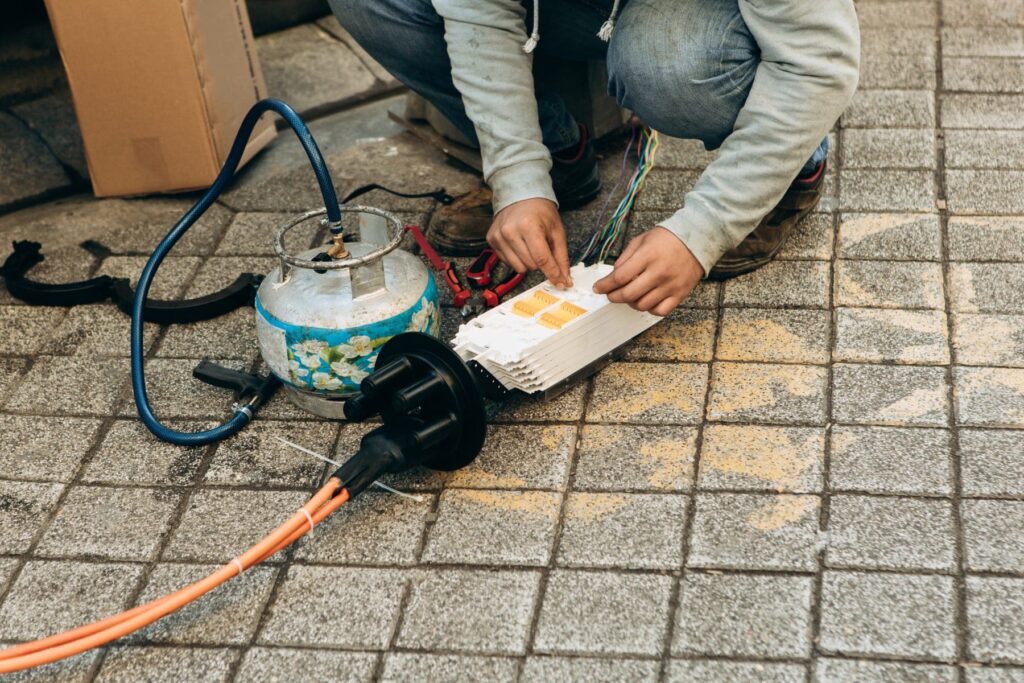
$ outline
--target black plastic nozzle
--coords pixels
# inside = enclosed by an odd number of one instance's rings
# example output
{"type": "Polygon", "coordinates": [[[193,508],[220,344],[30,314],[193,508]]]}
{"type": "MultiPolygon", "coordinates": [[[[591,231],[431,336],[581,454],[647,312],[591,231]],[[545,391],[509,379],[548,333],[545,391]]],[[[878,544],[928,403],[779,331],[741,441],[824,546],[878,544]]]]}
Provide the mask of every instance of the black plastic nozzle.
{"type": "Polygon", "coordinates": [[[484,403],[473,374],[459,356],[443,342],[422,333],[405,333],[395,337],[382,347],[377,359],[377,370],[361,382],[361,393],[346,402],[345,412],[348,419],[359,421],[379,412],[384,424],[364,436],[358,452],[335,473],[353,497],[385,472],[399,472],[418,465],[445,471],[463,467],[475,458],[483,444],[486,429],[484,403]]]}

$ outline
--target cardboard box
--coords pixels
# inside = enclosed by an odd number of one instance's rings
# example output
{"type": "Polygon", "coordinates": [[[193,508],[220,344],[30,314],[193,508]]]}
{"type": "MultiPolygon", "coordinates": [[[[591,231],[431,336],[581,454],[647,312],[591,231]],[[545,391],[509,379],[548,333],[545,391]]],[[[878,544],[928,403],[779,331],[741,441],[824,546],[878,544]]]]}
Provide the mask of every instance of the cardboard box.
{"type": "MultiPolygon", "coordinates": [[[[95,195],[106,196],[178,191],[207,187],[214,180],[229,150],[238,127],[251,105],[267,95],[244,0],[46,0],[46,5],[69,80],[95,195]]],[[[267,114],[257,125],[243,158],[243,164],[276,135],[272,116],[267,114]]]]}

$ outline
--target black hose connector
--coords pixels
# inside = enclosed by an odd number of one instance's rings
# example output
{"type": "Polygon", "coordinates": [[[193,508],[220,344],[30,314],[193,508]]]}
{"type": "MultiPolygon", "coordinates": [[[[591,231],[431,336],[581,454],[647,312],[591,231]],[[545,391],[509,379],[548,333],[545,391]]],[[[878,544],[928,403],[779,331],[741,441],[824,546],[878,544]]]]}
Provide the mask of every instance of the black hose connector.
{"type": "Polygon", "coordinates": [[[335,472],[351,496],[357,495],[385,472],[399,472],[418,466],[447,471],[458,469],[470,463],[479,454],[487,430],[484,400],[471,370],[451,348],[436,338],[420,333],[411,332],[395,336],[380,349],[375,371],[361,382],[361,393],[346,402],[345,413],[349,420],[358,422],[379,414],[384,424],[363,437],[359,451],[335,472]]]}

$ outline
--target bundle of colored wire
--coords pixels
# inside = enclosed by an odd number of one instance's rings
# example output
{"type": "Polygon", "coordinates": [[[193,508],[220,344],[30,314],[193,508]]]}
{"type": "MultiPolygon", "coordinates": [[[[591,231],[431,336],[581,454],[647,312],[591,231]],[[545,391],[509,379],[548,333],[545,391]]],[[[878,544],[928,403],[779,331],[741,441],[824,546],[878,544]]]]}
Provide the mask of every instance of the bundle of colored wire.
{"type": "Polygon", "coordinates": [[[625,229],[628,217],[642,190],[645,182],[654,165],[655,157],[659,144],[658,133],[647,127],[642,127],[637,141],[635,129],[625,154],[627,158],[636,142],[637,166],[630,180],[625,194],[616,209],[606,223],[592,234],[577,261],[589,262],[592,258],[597,262],[604,262],[608,257],[614,245],[622,235],[625,229]]]}
{"type": "Polygon", "coordinates": [[[285,522],[251,548],[207,577],[163,597],[113,616],[58,634],[34,641],[20,644],[0,651],[0,675],[51,663],[96,648],[140,629],[177,610],[280,551],[304,535],[348,500],[350,495],[337,478],[332,477],[304,506],[285,522]]]}

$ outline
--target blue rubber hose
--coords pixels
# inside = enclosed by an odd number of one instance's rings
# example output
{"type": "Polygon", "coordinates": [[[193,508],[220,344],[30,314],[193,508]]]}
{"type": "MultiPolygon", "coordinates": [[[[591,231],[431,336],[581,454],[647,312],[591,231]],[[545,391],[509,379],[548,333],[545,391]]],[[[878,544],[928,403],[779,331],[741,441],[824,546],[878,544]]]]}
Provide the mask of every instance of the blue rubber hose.
{"type": "Polygon", "coordinates": [[[143,341],[143,308],[151,285],[160,265],[171,249],[185,233],[212,204],[233,179],[247,143],[260,116],[269,111],[277,113],[289,124],[305,150],[321,190],[329,223],[332,227],[340,225],[341,214],[334,186],[328,169],[320,151],[304,122],[290,106],[278,99],[264,99],[253,105],[242,122],[226,160],[214,182],[202,196],[179,220],[154,250],[140,276],[132,307],[131,334],[131,367],[133,392],[140,419],[157,438],[174,444],[192,446],[205,445],[228,437],[236,433],[251,421],[252,413],[249,407],[237,408],[233,417],[215,428],[198,432],[182,432],[171,429],[160,422],[152,411],[145,387],[143,341]]]}

